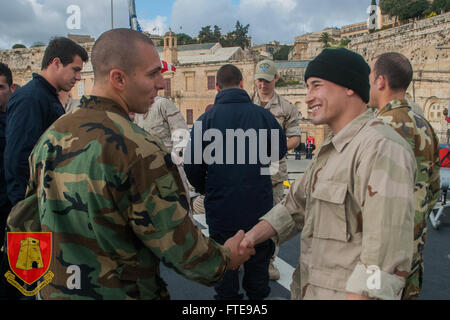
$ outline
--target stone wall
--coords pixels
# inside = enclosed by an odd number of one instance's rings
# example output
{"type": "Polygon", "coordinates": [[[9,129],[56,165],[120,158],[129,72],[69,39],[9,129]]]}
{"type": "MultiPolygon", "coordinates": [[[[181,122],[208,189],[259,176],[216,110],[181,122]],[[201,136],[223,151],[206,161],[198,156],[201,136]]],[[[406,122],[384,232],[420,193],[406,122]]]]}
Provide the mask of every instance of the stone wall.
{"type": "Polygon", "coordinates": [[[442,126],[443,110],[449,106],[450,96],[450,49],[440,49],[436,47],[450,47],[450,13],[440,15],[386,30],[373,33],[354,40],[349,44],[349,48],[363,55],[368,62],[375,57],[385,52],[393,51],[402,53],[410,60],[414,70],[413,81],[407,91],[408,98],[418,103],[422,109],[425,116],[430,122],[440,137],[441,141],[446,141],[446,127],[442,126]]]}

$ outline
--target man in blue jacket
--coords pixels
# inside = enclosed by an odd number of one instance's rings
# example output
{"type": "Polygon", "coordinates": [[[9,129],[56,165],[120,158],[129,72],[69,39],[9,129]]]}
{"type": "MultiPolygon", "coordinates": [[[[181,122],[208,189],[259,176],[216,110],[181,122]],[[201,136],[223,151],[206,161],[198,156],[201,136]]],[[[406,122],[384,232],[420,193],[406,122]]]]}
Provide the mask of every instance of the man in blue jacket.
{"type": "MultiPolygon", "coordinates": [[[[239,69],[233,65],[229,64],[220,68],[217,74],[216,83],[217,94],[213,108],[203,114],[194,124],[191,134],[191,140],[186,150],[184,168],[189,181],[200,193],[205,194],[205,205],[206,221],[209,227],[210,237],[222,244],[239,229],[248,230],[258,222],[259,218],[272,208],[273,204],[272,184],[270,174],[277,170],[269,170],[270,163],[280,160],[287,153],[286,137],[283,130],[270,112],[252,103],[249,96],[243,89],[243,78],[239,69]]],[[[274,243],[269,240],[254,248],[257,252],[244,265],[243,287],[249,299],[258,300],[266,298],[270,292],[268,266],[274,250],[274,243]]],[[[232,300],[243,299],[243,294],[239,294],[239,270],[227,271],[222,282],[215,286],[216,293],[215,298],[232,300]]]]}
{"type": "Polygon", "coordinates": [[[29,176],[28,158],[35,144],[47,128],[65,112],[58,98],[58,91],[70,91],[77,81],[81,79],[81,71],[83,67],[83,62],[88,62],[88,55],[85,49],[68,38],[59,37],[51,40],[45,51],[42,62],[42,71],[40,75],[33,72],[33,79],[13,95],[9,101],[7,109],[6,144],[4,156],[6,181],[8,198],[12,206],[24,198],[29,176]]]}

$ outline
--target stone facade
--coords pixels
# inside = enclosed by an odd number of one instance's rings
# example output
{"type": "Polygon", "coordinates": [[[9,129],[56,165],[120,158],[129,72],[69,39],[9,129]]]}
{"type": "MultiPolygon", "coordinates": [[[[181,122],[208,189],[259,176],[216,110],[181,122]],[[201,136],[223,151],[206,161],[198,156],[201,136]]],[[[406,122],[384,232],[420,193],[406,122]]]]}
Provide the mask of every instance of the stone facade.
{"type": "Polygon", "coordinates": [[[368,61],[385,52],[399,52],[405,55],[411,61],[414,71],[413,81],[407,91],[408,98],[418,103],[427,118],[437,132],[441,142],[447,142],[447,132],[446,123],[442,121],[444,108],[449,107],[450,95],[450,12],[438,16],[417,21],[397,27],[382,31],[378,31],[353,40],[349,45],[349,49],[359,52],[368,61]]]}

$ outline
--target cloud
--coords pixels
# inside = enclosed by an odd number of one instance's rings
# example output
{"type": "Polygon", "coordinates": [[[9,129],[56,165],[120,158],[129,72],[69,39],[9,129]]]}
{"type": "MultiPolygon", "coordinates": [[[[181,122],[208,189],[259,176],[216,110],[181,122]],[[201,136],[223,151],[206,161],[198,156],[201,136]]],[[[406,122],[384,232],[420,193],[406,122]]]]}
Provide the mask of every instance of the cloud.
{"type": "Polygon", "coordinates": [[[154,19],[150,20],[142,19],[138,19],[141,27],[143,31],[146,31],[152,34],[157,34],[162,36],[164,33],[168,31],[167,17],[158,16],[154,19]]]}
{"type": "MultiPolygon", "coordinates": [[[[172,13],[162,14],[156,18],[146,20],[138,16],[142,28],[148,32],[163,34],[171,27],[174,32],[182,32],[196,37],[203,26],[216,25],[220,27],[223,34],[234,30],[237,19],[244,25],[250,24],[249,32],[254,44],[261,44],[276,40],[282,43],[292,43],[295,37],[306,32],[315,32],[331,26],[340,26],[367,20],[366,9],[371,1],[350,0],[230,0],[176,0],[172,6],[172,13]]],[[[29,46],[36,42],[48,43],[49,39],[54,36],[64,36],[68,33],[90,35],[96,38],[103,32],[111,28],[110,15],[110,1],[102,0],[17,0],[11,1],[1,0],[0,21],[0,49],[7,49],[17,42],[29,46]],[[76,5],[80,7],[81,13],[81,28],[77,30],[71,30],[67,28],[66,22],[69,16],[66,11],[70,5],[76,5]]],[[[127,0],[114,0],[114,27],[129,27],[128,10],[127,0]]]]}
{"type": "Polygon", "coordinates": [[[207,0],[178,0],[174,2],[171,18],[171,26],[173,30],[177,32],[182,27],[181,31],[194,37],[197,36],[202,27],[209,25],[216,25],[222,28],[222,34],[233,30],[238,16],[238,12],[237,7],[233,5],[231,0],[217,0],[213,1],[207,0]]]}
{"type": "Polygon", "coordinates": [[[250,24],[249,33],[254,44],[261,44],[276,40],[282,43],[293,43],[295,37],[308,32],[316,32],[332,26],[340,27],[344,25],[367,20],[366,9],[371,1],[350,0],[242,0],[235,6],[231,0],[219,0],[215,1],[203,0],[176,0],[174,4],[171,19],[172,25],[183,26],[183,32],[196,37],[202,26],[217,25],[222,28],[222,34],[233,30],[238,19],[243,25],[250,24]]]}
{"type": "MultiPolygon", "coordinates": [[[[2,30],[0,37],[0,49],[7,49],[16,43],[21,43],[29,46],[37,42],[48,43],[49,39],[55,36],[66,36],[68,33],[90,35],[96,38],[103,32],[110,29],[111,25],[110,16],[110,1],[76,0],[16,0],[14,1],[2,1],[2,7],[0,11],[0,30],[2,30]],[[70,15],[66,11],[71,4],[80,7],[81,19],[80,29],[68,29],[66,22],[70,15]]],[[[114,1],[114,27],[128,27],[128,6],[126,1],[114,1]]]]}

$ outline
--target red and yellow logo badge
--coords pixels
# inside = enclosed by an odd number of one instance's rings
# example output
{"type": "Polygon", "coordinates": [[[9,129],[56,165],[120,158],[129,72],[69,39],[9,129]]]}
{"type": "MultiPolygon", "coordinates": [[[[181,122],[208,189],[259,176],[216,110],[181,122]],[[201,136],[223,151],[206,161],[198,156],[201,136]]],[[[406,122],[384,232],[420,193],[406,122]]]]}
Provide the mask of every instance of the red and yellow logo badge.
{"type": "Polygon", "coordinates": [[[9,283],[13,285],[23,294],[29,296],[35,295],[44,286],[51,282],[54,274],[50,271],[46,274],[50,266],[52,251],[52,236],[51,232],[32,233],[22,232],[9,232],[7,235],[7,253],[10,267],[14,274],[8,271],[5,275],[9,283]],[[35,282],[44,276],[43,281],[32,291],[25,290],[15,279],[14,273],[20,279],[29,285],[35,282]]]}

